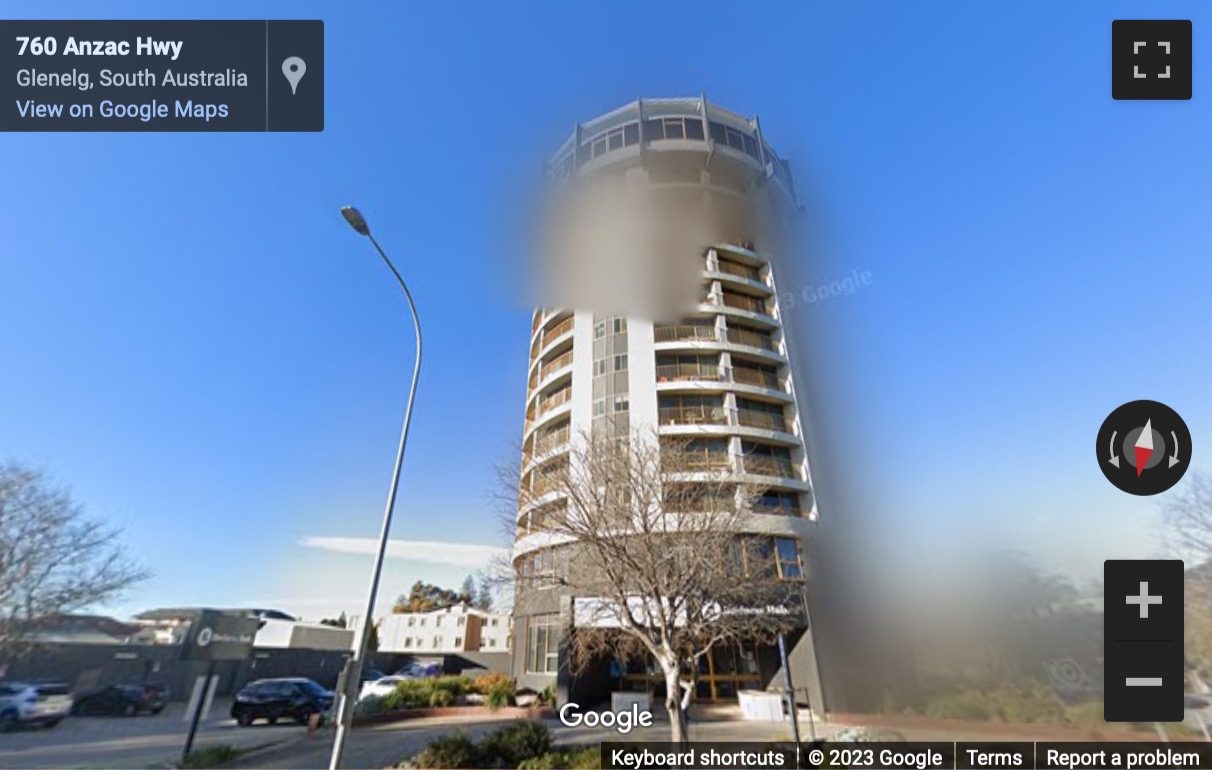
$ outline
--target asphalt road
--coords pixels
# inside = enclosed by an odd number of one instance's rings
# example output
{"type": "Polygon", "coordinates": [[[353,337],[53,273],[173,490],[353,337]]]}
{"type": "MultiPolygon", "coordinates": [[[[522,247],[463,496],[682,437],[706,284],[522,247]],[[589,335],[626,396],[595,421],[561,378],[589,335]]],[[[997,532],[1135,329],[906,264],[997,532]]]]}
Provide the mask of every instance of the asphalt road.
{"type": "MultiPolygon", "coordinates": [[[[143,768],[166,767],[180,758],[188,730],[183,704],[171,704],[162,714],[131,717],[69,717],[53,728],[33,728],[0,734],[0,768],[143,768]]],[[[212,745],[228,745],[239,748],[250,748],[283,742],[303,736],[306,728],[292,725],[269,726],[262,722],[247,728],[239,728],[227,717],[229,702],[216,701],[211,712],[212,719],[201,725],[194,744],[195,749],[212,745]]]]}

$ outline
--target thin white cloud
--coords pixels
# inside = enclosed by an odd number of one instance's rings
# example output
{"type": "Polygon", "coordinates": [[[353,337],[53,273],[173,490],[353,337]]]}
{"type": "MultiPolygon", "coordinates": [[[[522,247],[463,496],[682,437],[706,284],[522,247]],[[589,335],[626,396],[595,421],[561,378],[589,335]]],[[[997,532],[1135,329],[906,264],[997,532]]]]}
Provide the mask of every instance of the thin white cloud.
{"type": "MultiPolygon", "coordinates": [[[[429,541],[389,540],[387,555],[391,559],[475,568],[486,568],[494,558],[506,553],[506,549],[495,546],[461,543],[429,541]]],[[[378,541],[372,538],[334,537],[307,536],[300,541],[300,545],[334,552],[371,555],[377,552],[378,541]]]]}

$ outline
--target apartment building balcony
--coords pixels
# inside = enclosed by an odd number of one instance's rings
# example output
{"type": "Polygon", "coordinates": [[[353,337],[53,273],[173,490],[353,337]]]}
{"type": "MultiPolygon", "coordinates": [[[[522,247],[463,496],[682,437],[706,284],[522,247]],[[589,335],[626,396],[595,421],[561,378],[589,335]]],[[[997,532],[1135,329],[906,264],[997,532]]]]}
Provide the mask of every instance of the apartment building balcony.
{"type": "Polygon", "coordinates": [[[755,497],[751,502],[752,513],[767,515],[777,515],[797,517],[802,515],[803,507],[801,501],[802,492],[770,489],[755,497]]]}
{"type": "Polygon", "coordinates": [[[747,407],[738,407],[735,411],[737,425],[765,430],[789,433],[789,427],[780,406],[779,412],[760,410],[747,407]]]}
{"type": "Polygon", "coordinates": [[[658,344],[676,342],[716,342],[719,338],[718,332],[713,323],[704,323],[702,324],[682,324],[659,326],[654,327],[654,342],[658,344]]]}
{"type": "Polygon", "coordinates": [[[531,375],[529,385],[532,390],[536,387],[543,383],[551,376],[560,371],[572,365],[573,359],[573,352],[571,349],[555,357],[550,360],[541,362],[531,375]]]}
{"type": "Polygon", "coordinates": [[[722,368],[717,364],[677,363],[675,364],[658,364],[656,368],[657,382],[700,381],[720,382],[724,379],[722,368]]]}
{"type": "Polygon", "coordinates": [[[558,340],[572,332],[575,321],[574,316],[570,315],[552,327],[543,330],[535,339],[531,348],[531,357],[532,361],[539,358],[540,353],[548,348],[558,340]]]}
{"type": "Polygon", "coordinates": [[[786,479],[799,480],[799,472],[794,463],[788,458],[775,456],[747,454],[743,456],[742,465],[743,472],[748,474],[786,479]]]}
{"type": "Polygon", "coordinates": [[[756,292],[763,296],[768,296],[774,292],[762,276],[760,268],[723,258],[718,258],[712,263],[708,262],[707,277],[749,292],[756,292]]]}
{"type": "Polygon", "coordinates": [[[731,327],[726,330],[725,339],[730,344],[750,347],[774,354],[781,357],[781,352],[772,335],[766,332],[736,327],[731,327]]]}
{"type": "Polygon", "coordinates": [[[535,411],[535,419],[538,420],[553,410],[571,401],[571,387],[567,387],[546,397],[540,395],[536,402],[535,411]]]}
{"type": "Polygon", "coordinates": [[[658,408],[658,423],[662,426],[685,426],[718,425],[726,426],[731,424],[728,412],[721,403],[717,405],[684,406],[662,407],[658,408]]]}
{"type": "Polygon", "coordinates": [[[724,306],[733,309],[764,316],[772,316],[765,300],[724,290],[720,298],[724,306]]]}

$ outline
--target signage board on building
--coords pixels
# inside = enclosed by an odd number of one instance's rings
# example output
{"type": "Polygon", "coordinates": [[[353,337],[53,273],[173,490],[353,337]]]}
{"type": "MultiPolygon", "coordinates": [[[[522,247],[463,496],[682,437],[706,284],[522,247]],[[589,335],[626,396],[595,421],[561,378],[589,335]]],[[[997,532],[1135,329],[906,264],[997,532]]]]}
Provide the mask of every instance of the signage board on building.
{"type": "Polygon", "coordinates": [[[215,610],[203,610],[197,619],[192,622],[188,634],[184,640],[182,657],[187,660],[217,661],[230,660],[244,660],[251,655],[255,637],[260,622],[258,618],[215,610]]]}

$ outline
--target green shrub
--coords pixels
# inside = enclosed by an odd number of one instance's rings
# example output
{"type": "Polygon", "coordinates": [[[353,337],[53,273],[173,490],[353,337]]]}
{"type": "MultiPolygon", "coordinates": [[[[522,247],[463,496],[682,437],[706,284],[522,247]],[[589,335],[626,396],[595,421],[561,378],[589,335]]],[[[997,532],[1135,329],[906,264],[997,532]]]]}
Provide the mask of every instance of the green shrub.
{"type": "Polygon", "coordinates": [[[989,692],[987,697],[993,716],[1005,722],[1060,725],[1065,723],[1065,706],[1050,690],[1037,682],[1029,681],[1024,683],[1005,684],[989,692]]]}
{"type": "Polygon", "coordinates": [[[469,678],[458,676],[449,676],[434,679],[406,680],[399,682],[394,691],[384,697],[382,706],[386,710],[397,710],[448,706],[455,705],[460,697],[473,687],[469,678]]]}
{"type": "Polygon", "coordinates": [[[567,767],[571,770],[601,770],[601,753],[600,746],[594,747],[589,747],[574,751],[569,754],[569,761],[567,767]]]}
{"type": "Polygon", "coordinates": [[[428,683],[433,690],[449,691],[456,698],[470,692],[473,688],[473,683],[468,677],[462,676],[444,676],[435,679],[421,680],[428,683]]]}
{"type": "Polygon", "coordinates": [[[541,705],[552,706],[556,705],[556,691],[554,683],[549,683],[540,693],[538,697],[538,701],[541,705]]]}
{"type": "Polygon", "coordinates": [[[1071,705],[1065,709],[1065,720],[1067,724],[1078,726],[1101,727],[1105,726],[1103,703],[1098,700],[1089,702],[1071,705]]]}
{"type": "Polygon", "coordinates": [[[520,721],[497,729],[486,735],[480,745],[482,755],[489,758],[499,758],[504,764],[513,767],[524,761],[536,758],[552,751],[552,736],[549,728],[544,723],[533,721],[520,721]]]}
{"type": "Polygon", "coordinates": [[[384,704],[385,697],[371,695],[357,701],[354,707],[354,715],[367,715],[380,713],[385,710],[384,704]]]}
{"type": "Polygon", "coordinates": [[[213,768],[232,761],[241,755],[241,751],[229,745],[217,745],[190,751],[185,760],[182,767],[189,768],[213,768]]]}
{"type": "Polygon", "coordinates": [[[430,693],[428,706],[433,707],[446,707],[453,706],[456,702],[456,697],[451,691],[443,689],[435,689],[430,693]]]}
{"type": "Polygon", "coordinates": [[[925,715],[937,719],[958,719],[979,720],[992,718],[993,711],[989,703],[981,693],[972,691],[941,696],[933,700],[926,706],[925,715]]]}
{"type": "Polygon", "coordinates": [[[423,751],[412,758],[412,766],[419,768],[447,768],[456,769],[480,767],[484,765],[484,757],[480,749],[465,731],[455,731],[432,739],[423,751]]]}
{"type": "Polygon", "coordinates": [[[511,681],[507,681],[498,682],[491,687],[487,693],[485,702],[488,707],[492,709],[498,709],[516,703],[514,692],[514,686],[511,681]]]}

